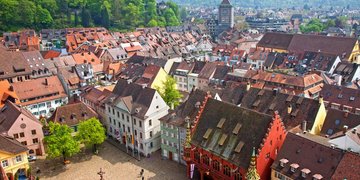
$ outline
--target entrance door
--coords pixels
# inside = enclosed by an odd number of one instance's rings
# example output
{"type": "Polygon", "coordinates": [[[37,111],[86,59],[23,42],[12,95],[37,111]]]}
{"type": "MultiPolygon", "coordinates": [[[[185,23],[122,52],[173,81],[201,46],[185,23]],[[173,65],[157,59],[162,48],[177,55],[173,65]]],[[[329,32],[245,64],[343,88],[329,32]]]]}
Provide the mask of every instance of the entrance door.
{"type": "Polygon", "coordinates": [[[36,150],[36,155],[41,155],[41,152],[39,148],[37,149],[36,150]]]}
{"type": "Polygon", "coordinates": [[[169,160],[173,160],[173,155],[171,151],[169,151],[169,160]]]}

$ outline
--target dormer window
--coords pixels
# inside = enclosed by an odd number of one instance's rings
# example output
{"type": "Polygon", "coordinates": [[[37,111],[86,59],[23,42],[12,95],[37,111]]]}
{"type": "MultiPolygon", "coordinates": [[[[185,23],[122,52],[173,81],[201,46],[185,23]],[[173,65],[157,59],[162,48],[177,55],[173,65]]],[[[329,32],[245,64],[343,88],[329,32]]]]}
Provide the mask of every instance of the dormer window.
{"type": "Polygon", "coordinates": [[[291,169],[290,167],[291,172],[294,172],[292,173],[296,172],[296,171],[299,166],[298,164],[294,163],[290,165],[291,169]]]}
{"type": "Polygon", "coordinates": [[[280,162],[280,166],[283,167],[289,162],[287,159],[281,159],[280,162]]]}
{"type": "Polygon", "coordinates": [[[307,176],[311,171],[309,169],[305,168],[301,170],[301,176],[304,178],[308,177],[307,176]]]}
{"type": "Polygon", "coordinates": [[[315,174],[314,176],[313,174],[313,180],[322,180],[323,178],[323,176],[319,174],[315,174]]]}

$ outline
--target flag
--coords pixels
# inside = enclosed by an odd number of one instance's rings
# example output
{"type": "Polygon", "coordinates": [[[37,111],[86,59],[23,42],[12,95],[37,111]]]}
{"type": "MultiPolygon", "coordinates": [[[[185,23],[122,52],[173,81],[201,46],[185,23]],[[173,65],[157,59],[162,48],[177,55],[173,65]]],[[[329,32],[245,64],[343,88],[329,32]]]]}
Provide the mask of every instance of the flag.
{"type": "Polygon", "coordinates": [[[131,135],[131,142],[134,146],[134,137],[135,136],[131,135]]]}

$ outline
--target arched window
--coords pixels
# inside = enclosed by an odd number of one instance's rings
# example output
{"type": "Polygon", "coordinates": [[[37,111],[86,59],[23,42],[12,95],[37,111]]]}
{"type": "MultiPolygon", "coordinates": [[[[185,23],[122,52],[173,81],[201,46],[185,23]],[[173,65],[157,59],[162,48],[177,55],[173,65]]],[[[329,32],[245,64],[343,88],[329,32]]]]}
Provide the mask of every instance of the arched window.
{"type": "Polygon", "coordinates": [[[200,163],[200,154],[197,150],[194,154],[194,158],[196,162],[200,163]]]}
{"type": "Polygon", "coordinates": [[[229,166],[225,165],[223,171],[224,175],[228,176],[229,178],[231,175],[231,171],[229,166]]]}
{"type": "Polygon", "coordinates": [[[202,159],[203,163],[204,164],[208,166],[209,166],[209,157],[206,155],[204,155],[202,159]]]}
{"type": "Polygon", "coordinates": [[[213,162],[213,169],[217,170],[218,172],[220,169],[220,163],[216,160],[214,161],[213,162]]]}
{"type": "Polygon", "coordinates": [[[242,175],[241,173],[237,172],[235,174],[235,180],[243,180],[242,175]]]}

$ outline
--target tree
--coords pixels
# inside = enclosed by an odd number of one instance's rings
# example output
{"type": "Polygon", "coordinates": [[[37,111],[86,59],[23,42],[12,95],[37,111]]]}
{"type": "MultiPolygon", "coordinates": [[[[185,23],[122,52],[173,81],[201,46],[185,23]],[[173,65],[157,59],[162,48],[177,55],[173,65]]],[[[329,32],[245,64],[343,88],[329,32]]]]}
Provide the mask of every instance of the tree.
{"type": "Polygon", "coordinates": [[[339,17],[338,16],[335,20],[335,26],[340,28],[344,28],[346,25],[347,17],[343,16],[339,17]]]}
{"type": "Polygon", "coordinates": [[[93,150],[96,154],[97,152],[97,145],[103,143],[106,138],[105,132],[105,128],[102,125],[99,120],[95,118],[92,118],[85,121],[79,123],[78,128],[78,132],[76,136],[76,137],[80,142],[84,144],[88,147],[93,147],[93,150]]]}
{"type": "Polygon", "coordinates": [[[167,8],[164,13],[164,18],[165,16],[167,26],[178,26],[180,23],[176,16],[174,12],[171,8],[167,8]]]}
{"type": "Polygon", "coordinates": [[[101,12],[101,15],[102,19],[101,23],[103,27],[108,28],[110,27],[110,19],[108,11],[106,7],[104,7],[101,12]]]}
{"type": "Polygon", "coordinates": [[[67,156],[68,157],[70,157],[80,151],[80,147],[78,142],[72,137],[71,132],[72,134],[72,129],[70,128],[66,125],[62,125],[58,123],[49,122],[49,127],[50,135],[44,138],[45,142],[47,145],[47,151],[48,155],[50,158],[54,158],[62,156],[65,164],[67,156]]]}
{"type": "Polygon", "coordinates": [[[82,11],[81,18],[82,22],[82,26],[87,27],[89,27],[90,26],[91,16],[89,11],[85,8],[83,8],[82,11]]]}
{"type": "Polygon", "coordinates": [[[147,27],[154,27],[158,26],[158,24],[156,20],[154,19],[152,19],[148,22],[147,27]]]}
{"type": "Polygon", "coordinates": [[[51,15],[48,10],[44,9],[39,5],[38,5],[36,9],[35,18],[35,22],[37,25],[38,29],[45,28],[50,28],[53,22],[53,17],[52,19],[51,15]]]}
{"type": "Polygon", "coordinates": [[[185,9],[184,7],[180,9],[180,17],[182,21],[185,21],[186,20],[188,16],[188,11],[187,13],[186,7],[185,9]]]}
{"type": "Polygon", "coordinates": [[[176,81],[171,76],[167,76],[165,81],[163,83],[163,89],[161,89],[158,87],[156,87],[157,90],[168,106],[176,108],[180,103],[180,99],[182,98],[182,94],[177,90],[176,85],[176,81]]]}

